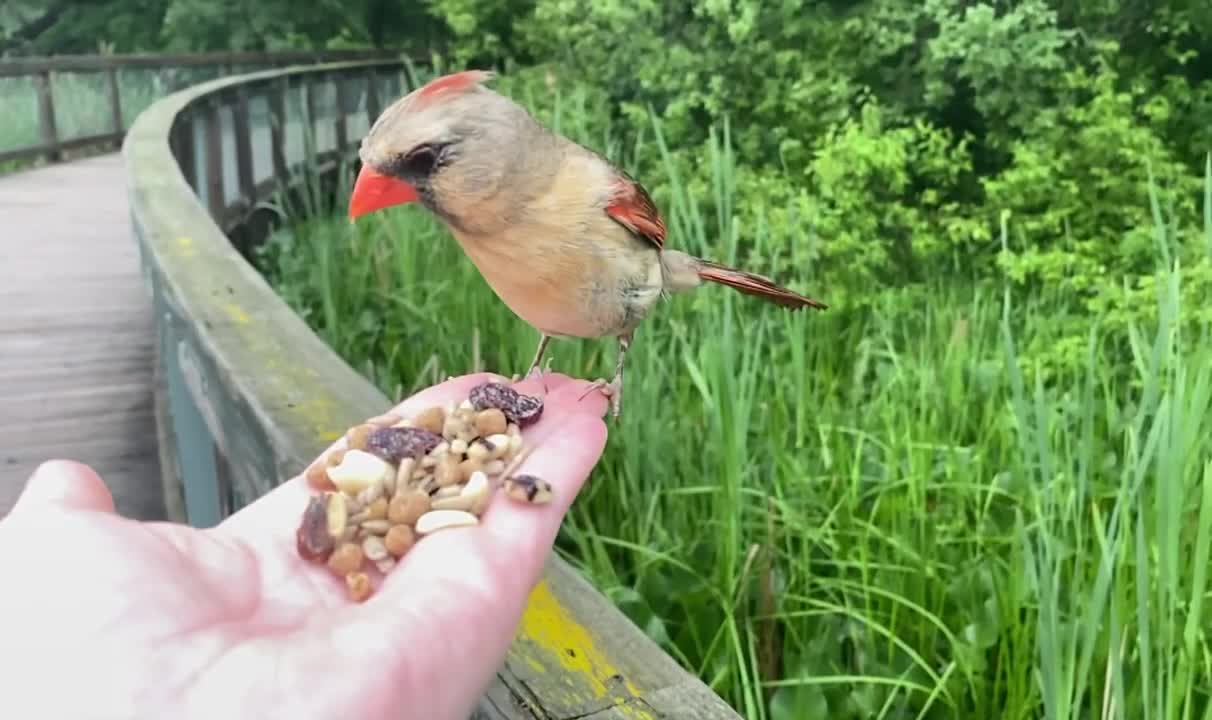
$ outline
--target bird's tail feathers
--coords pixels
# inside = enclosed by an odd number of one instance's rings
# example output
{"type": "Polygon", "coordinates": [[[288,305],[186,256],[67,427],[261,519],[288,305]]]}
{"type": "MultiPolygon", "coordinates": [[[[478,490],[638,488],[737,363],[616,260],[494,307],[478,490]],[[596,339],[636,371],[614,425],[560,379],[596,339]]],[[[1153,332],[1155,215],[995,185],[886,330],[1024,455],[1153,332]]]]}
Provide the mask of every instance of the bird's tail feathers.
{"type": "Polygon", "coordinates": [[[794,310],[807,306],[819,310],[827,309],[827,305],[817,300],[801,295],[762,276],[715,262],[697,258],[697,276],[702,280],[728,286],[742,293],[755,296],[794,310]]]}

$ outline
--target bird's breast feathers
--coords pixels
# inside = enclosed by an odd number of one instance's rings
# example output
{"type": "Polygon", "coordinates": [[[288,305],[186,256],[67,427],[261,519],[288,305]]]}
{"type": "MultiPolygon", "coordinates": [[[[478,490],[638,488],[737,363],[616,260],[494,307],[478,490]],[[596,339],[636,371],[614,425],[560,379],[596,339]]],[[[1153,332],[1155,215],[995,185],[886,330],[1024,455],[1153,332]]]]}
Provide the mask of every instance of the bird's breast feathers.
{"type": "Polygon", "coordinates": [[[623,228],[603,216],[597,221],[573,216],[564,221],[536,222],[514,225],[497,237],[465,237],[459,239],[466,253],[501,300],[520,318],[547,334],[580,337],[598,337],[622,331],[641,319],[660,296],[662,279],[658,252],[651,246],[640,243],[623,228]]]}

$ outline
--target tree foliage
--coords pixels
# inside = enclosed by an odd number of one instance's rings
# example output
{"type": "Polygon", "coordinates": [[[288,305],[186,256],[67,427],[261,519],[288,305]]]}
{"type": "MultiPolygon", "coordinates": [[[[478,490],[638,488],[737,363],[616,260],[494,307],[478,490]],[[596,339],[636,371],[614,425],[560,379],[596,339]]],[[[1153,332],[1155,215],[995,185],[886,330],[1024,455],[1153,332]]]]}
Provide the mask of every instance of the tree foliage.
{"type": "MultiPolygon", "coordinates": [[[[94,52],[100,45],[116,51],[311,48],[363,45],[441,52],[450,65],[507,68],[501,87],[527,93],[589,91],[595,102],[591,122],[620,150],[651,139],[655,113],[662,138],[692,187],[705,176],[708,139],[727,120],[739,167],[736,230],[750,251],[759,233],[776,241],[755,260],[771,271],[803,278],[807,262],[834,303],[866,301],[874,288],[910,285],[946,277],[1010,279],[1024,293],[1067,286],[1093,311],[1132,311],[1107,305],[1154,272],[1148,182],[1156,180],[1162,208],[1178,214],[1181,227],[1199,227],[1198,186],[1212,134],[1212,4],[1198,0],[858,0],[605,0],[589,3],[572,0],[264,0],[10,0],[0,12],[0,41],[12,52],[94,52]]],[[[660,201],[667,190],[659,153],[644,151],[628,161],[660,201]]],[[[1193,273],[1209,242],[1193,234],[1172,239],[1193,273]]]]}
{"type": "Polygon", "coordinates": [[[252,3],[235,0],[5,0],[14,4],[0,9],[0,51],[25,54],[90,53],[105,49],[114,52],[310,49],[353,46],[396,47],[414,50],[427,49],[450,34],[444,23],[422,4],[400,0],[268,0],[252,3]]]}

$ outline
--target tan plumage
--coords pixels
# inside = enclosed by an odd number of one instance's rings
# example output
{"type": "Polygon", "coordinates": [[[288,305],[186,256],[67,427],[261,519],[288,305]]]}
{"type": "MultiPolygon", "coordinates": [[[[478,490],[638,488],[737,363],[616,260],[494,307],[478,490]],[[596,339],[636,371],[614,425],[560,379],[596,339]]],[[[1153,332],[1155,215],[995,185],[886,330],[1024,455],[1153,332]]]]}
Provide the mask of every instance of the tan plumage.
{"type": "Polygon", "coordinates": [[[760,276],[665,248],[665,223],[643,187],[598,154],[546,129],[518,104],[484,86],[492,73],[468,71],[444,76],[406,95],[383,112],[362,142],[360,153],[363,166],[350,201],[350,218],[393,204],[418,201],[442,220],[498,297],[519,317],[543,335],[527,374],[538,368],[550,337],[617,337],[620,347],[612,381],[599,380],[595,385],[610,395],[615,417],[620,411],[623,361],[634,332],[662,296],[712,282],[789,307],[827,307],[760,276]]]}

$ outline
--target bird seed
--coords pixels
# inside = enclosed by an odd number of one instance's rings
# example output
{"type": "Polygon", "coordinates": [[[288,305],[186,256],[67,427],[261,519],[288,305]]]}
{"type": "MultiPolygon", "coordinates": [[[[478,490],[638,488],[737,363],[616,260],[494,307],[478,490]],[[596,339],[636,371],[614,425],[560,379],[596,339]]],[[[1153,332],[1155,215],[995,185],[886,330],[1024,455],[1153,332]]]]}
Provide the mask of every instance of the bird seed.
{"type": "Polygon", "coordinates": [[[339,577],[343,577],[353,572],[361,570],[365,556],[361,546],[352,542],[345,542],[336,548],[330,556],[327,564],[330,570],[339,577]]]}
{"type": "Polygon", "coordinates": [[[504,486],[507,497],[526,504],[543,504],[552,501],[551,485],[531,475],[513,475],[529,452],[522,437],[523,429],[542,417],[543,399],[519,393],[507,385],[489,382],[474,387],[465,400],[424,409],[409,418],[388,412],[347,429],[343,444],[307,467],[305,480],[312,492],[295,535],[298,554],[310,563],[325,564],[332,573],[345,579],[348,597],[360,603],[372,594],[369,565],[385,576],[423,537],[444,529],[478,525],[498,487],[504,486]]]}
{"type": "Polygon", "coordinates": [[[552,490],[550,484],[532,475],[518,474],[505,480],[504,485],[507,495],[516,500],[532,504],[548,504],[552,499],[552,490]]]}
{"type": "Polygon", "coordinates": [[[373,589],[369,576],[364,572],[360,571],[356,571],[345,575],[348,596],[356,602],[364,602],[371,594],[373,589]]]}

